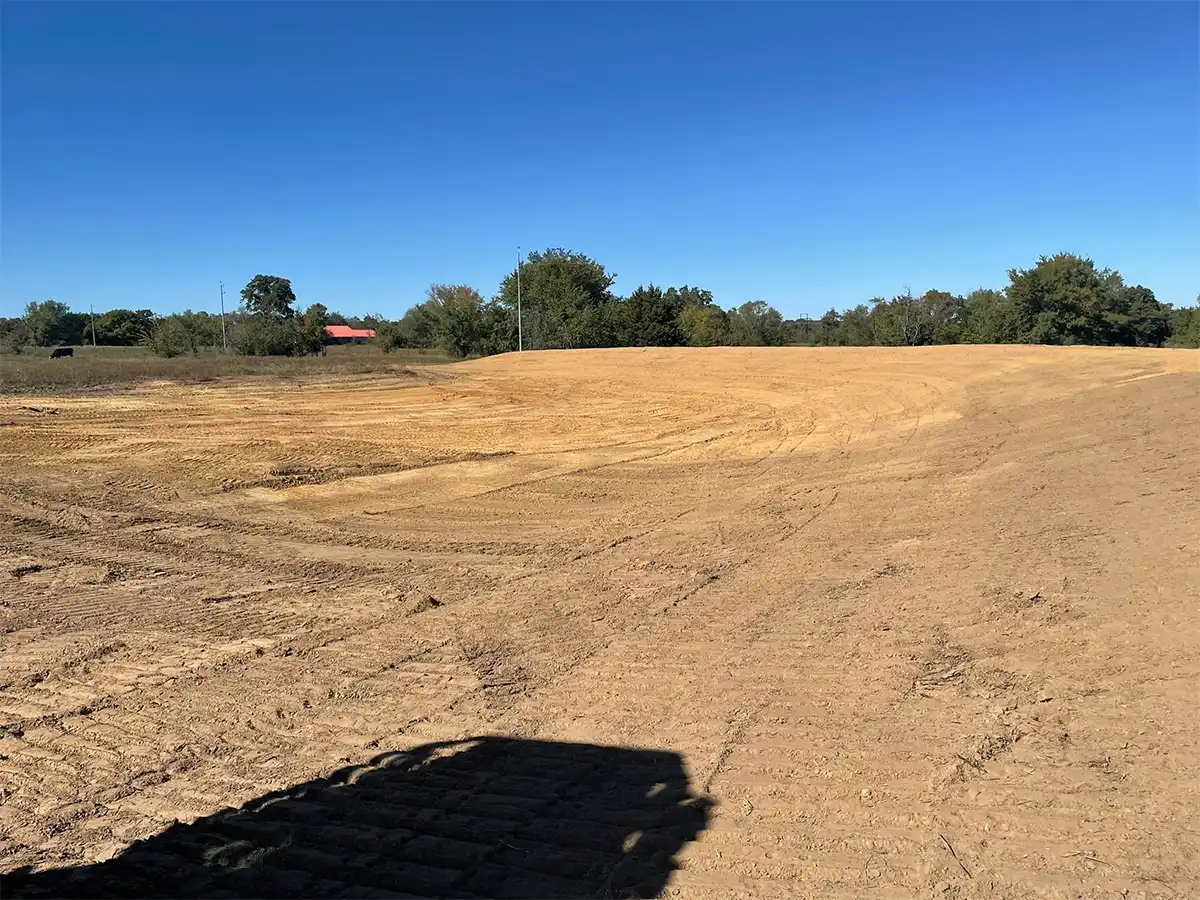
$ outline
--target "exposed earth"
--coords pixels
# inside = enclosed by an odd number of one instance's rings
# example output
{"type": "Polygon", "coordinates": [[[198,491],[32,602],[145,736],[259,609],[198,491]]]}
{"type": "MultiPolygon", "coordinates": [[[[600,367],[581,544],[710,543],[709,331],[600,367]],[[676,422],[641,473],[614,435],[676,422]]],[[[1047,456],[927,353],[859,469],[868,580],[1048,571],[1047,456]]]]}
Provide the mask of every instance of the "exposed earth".
{"type": "Polygon", "coordinates": [[[1152,349],[946,347],[942,348],[628,350],[513,354],[395,377],[147,386],[133,392],[0,400],[0,890],[2,895],[607,896],[873,898],[1183,898],[1200,893],[1200,353],[1152,349]]]}

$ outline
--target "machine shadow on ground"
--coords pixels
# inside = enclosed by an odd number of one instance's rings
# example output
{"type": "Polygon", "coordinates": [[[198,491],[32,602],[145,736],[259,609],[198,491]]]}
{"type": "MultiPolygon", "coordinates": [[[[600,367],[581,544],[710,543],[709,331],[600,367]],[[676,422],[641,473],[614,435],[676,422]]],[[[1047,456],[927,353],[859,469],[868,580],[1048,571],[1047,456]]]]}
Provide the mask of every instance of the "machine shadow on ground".
{"type": "Polygon", "coordinates": [[[680,850],[707,826],[712,801],[692,793],[681,757],[671,752],[484,736],[381,755],[365,765],[348,767],[330,775],[167,830],[133,845],[111,861],[36,873],[23,868],[0,878],[0,896],[15,897],[383,897],[394,895],[448,897],[654,897],[664,889],[680,850]]]}

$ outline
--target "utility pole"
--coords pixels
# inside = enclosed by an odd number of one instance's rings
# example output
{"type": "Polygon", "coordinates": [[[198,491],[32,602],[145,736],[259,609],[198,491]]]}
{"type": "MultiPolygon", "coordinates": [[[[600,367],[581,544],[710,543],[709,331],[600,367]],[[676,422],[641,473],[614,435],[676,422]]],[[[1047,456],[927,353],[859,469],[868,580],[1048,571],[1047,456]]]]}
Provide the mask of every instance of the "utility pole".
{"type": "Polygon", "coordinates": [[[518,351],[523,353],[522,311],[521,313],[521,283],[520,279],[521,269],[521,249],[518,245],[517,252],[517,296],[518,318],[518,351]]]}
{"type": "Polygon", "coordinates": [[[89,306],[91,325],[91,331],[93,347],[96,348],[96,339],[94,313],[94,305],[90,303],[89,306]]]}
{"type": "Polygon", "coordinates": [[[224,287],[223,280],[220,284],[220,299],[222,338],[222,345],[223,353],[227,354],[227,344],[224,299],[224,287]]]}

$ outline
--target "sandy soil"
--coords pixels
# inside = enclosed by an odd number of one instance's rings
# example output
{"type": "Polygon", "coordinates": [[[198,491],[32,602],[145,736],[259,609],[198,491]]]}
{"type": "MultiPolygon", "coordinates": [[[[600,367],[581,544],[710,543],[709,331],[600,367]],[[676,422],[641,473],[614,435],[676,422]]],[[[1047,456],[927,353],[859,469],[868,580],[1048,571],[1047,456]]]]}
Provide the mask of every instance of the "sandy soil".
{"type": "Polygon", "coordinates": [[[11,893],[549,896],[1068,898],[1200,897],[1200,355],[1190,351],[958,347],[903,350],[627,350],[506,356],[418,373],[420,377],[184,388],[163,384],[120,395],[0,400],[0,867],[11,893]]]}

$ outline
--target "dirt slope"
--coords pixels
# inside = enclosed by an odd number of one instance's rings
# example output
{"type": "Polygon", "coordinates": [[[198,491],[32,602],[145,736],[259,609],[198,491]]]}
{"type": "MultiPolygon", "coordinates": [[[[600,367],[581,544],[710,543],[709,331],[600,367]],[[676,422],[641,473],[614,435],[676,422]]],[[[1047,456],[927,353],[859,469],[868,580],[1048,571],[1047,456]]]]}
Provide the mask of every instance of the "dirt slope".
{"type": "MultiPolygon", "coordinates": [[[[668,896],[1110,898],[1200,896],[1200,355],[1186,351],[951,347],[930,349],[629,350],[503,356],[425,373],[417,382],[377,379],[186,389],[168,385],[118,395],[54,399],[0,398],[0,873],[10,873],[5,893],[56,893],[67,889],[42,871],[119,858],[74,877],[107,877],[105,891],[185,892],[171,874],[245,839],[254,864],[226,864],[232,879],[270,874],[275,891],[333,896],[347,890],[459,896],[654,894],[668,896]],[[271,807],[263,795],[305,784],[271,807]],[[508,742],[442,743],[503,734],[508,742]]],[[[264,882],[219,884],[231,894],[263,890],[264,882]]]]}

